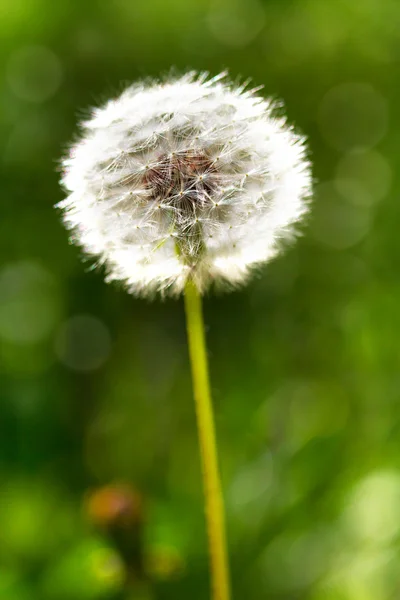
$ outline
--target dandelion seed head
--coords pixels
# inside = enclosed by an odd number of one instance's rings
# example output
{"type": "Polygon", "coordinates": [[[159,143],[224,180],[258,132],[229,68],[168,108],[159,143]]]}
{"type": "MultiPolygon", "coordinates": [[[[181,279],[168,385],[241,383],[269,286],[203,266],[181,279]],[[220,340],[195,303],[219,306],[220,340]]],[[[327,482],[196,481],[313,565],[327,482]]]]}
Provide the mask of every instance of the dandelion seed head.
{"type": "Polygon", "coordinates": [[[276,112],[274,104],[251,90],[230,84],[223,74],[210,79],[203,75],[190,74],[168,81],[133,85],[103,107],[94,109],[91,119],[82,124],[82,136],[63,161],[62,183],[69,196],[57,206],[63,209],[64,223],[73,231],[73,239],[107,268],[108,280],[122,280],[132,293],[145,295],[154,293],[179,294],[190,277],[202,292],[212,283],[241,284],[255,267],[273,258],[281,249],[281,241],[292,235],[296,224],[307,211],[311,185],[310,165],[307,159],[304,139],[295,133],[276,112]]]}

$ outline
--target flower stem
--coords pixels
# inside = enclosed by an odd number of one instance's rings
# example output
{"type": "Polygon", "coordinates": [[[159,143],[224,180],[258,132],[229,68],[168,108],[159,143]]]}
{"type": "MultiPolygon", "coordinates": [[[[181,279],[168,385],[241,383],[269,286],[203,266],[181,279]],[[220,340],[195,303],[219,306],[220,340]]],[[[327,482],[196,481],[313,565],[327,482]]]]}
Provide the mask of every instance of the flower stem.
{"type": "Polygon", "coordinates": [[[194,283],[190,280],[185,286],[185,304],[187,328],[194,394],[196,409],[205,501],[205,508],[209,545],[213,600],[230,600],[227,552],[223,502],[217,456],[217,451],[214,420],[210,390],[201,297],[194,283]]]}

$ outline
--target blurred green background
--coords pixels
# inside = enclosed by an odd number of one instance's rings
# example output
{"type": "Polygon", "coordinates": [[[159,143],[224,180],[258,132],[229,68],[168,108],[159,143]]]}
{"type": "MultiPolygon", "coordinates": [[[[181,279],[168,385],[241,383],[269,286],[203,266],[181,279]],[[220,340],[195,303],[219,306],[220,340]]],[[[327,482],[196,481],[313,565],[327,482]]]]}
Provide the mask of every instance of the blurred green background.
{"type": "Polygon", "coordinates": [[[400,5],[398,0],[87,0],[79,2],[40,0],[0,0],[1,269],[0,277],[0,598],[6,600],[203,600],[209,597],[207,556],[200,473],[182,301],[139,301],[117,286],[107,286],[69,241],[54,205],[64,197],[58,185],[58,164],[88,107],[101,103],[138,78],[191,69],[228,72],[264,86],[264,93],[284,100],[290,121],[308,136],[315,180],[315,205],[299,242],[260,272],[244,290],[204,300],[228,524],[234,598],[253,600],[388,600],[400,597],[400,375],[399,186],[394,176],[400,161],[400,5]]]}

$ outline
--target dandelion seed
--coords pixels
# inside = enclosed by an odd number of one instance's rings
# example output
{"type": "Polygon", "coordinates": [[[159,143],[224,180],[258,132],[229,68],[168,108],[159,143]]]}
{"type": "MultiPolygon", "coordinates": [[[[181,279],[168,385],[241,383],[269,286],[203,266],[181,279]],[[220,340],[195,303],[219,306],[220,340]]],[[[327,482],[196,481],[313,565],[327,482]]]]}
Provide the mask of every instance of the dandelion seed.
{"type": "Polygon", "coordinates": [[[281,240],[289,237],[296,224],[307,211],[311,177],[303,138],[292,131],[283,118],[275,116],[273,103],[260,97],[255,91],[234,87],[221,75],[212,79],[190,73],[177,79],[160,83],[132,85],[121,96],[94,110],[91,119],[83,124],[83,136],[64,160],[62,183],[70,195],[57,206],[63,208],[64,222],[73,232],[73,238],[90,255],[96,256],[108,269],[108,280],[123,280],[131,292],[144,295],[156,292],[175,294],[182,292],[189,277],[201,292],[213,282],[242,283],[254,267],[269,260],[279,252],[281,240]],[[147,253],[143,253],[143,236],[139,228],[147,222],[152,225],[147,237],[147,253]],[[129,213],[129,219],[122,219],[121,207],[129,213]]]}

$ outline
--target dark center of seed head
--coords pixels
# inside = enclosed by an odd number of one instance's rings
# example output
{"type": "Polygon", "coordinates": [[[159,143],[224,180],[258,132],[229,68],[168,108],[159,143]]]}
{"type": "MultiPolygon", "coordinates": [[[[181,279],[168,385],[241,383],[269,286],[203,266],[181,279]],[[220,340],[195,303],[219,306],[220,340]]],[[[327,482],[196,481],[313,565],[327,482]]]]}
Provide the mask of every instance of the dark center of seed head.
{"type": "Polygon", "coordinates": [[[179,204],[185,201],[195,205],[202,205],[209,201],[210,195],[215,188],[216,178],[216,169],[213,162],[206,154],[199,151],[185,151],[162,155],[155,166],[149,168],[144,177],[145,186],[151,191],[152,198],[159,201],[168,201],[172,204],[179,204]]]}

